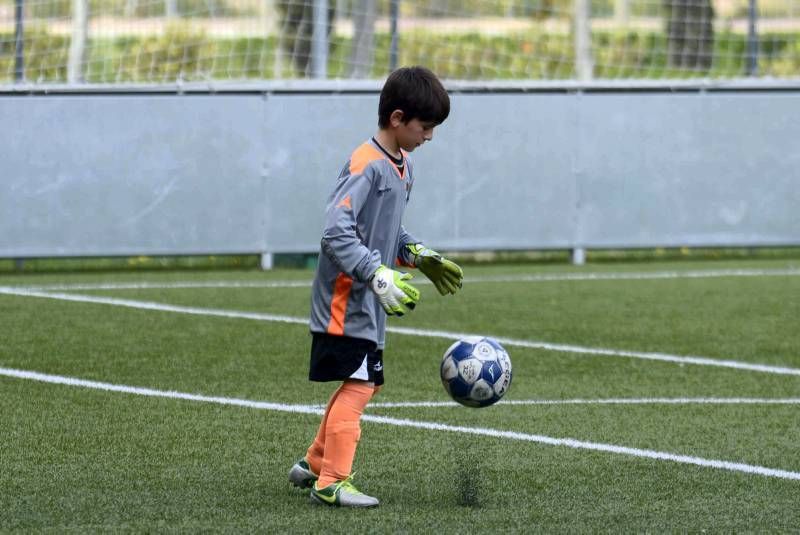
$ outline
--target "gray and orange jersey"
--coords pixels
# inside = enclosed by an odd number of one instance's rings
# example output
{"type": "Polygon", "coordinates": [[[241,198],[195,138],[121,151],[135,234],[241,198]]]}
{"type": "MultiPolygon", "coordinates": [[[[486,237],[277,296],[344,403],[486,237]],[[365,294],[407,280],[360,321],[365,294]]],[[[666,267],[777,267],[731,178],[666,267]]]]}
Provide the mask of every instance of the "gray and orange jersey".
{"type": "Polygon", "coordinates": [[[371,139],[356,149],[343,169],[327,202],[318,266],[312,288],[310,331],[366,339],[376,342],[379,348],[384,348],[386,315],[369,286],[368,280],[382,263],[392,269],[397,263],[409,267],[411,260],[405,248],[407,244],[420,243],[402,227],[402,219],[413,184],[413,171],[404,152],[405,168],[402,176],[396,166],[371,139]]]}

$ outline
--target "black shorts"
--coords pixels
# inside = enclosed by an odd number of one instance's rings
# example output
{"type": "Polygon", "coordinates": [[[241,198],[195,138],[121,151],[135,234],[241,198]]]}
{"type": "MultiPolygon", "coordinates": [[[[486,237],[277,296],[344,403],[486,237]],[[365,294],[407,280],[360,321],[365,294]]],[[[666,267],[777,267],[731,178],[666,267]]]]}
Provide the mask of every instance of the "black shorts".
{"type": "Polygon", "coordinates": [[[382,352],[373,341],[343,336],[337,336],[321,333],[312,333],[312,341],[309,377],[310,381],[340,381],[348,379],[354,379],[372,382],[377,386],[384,383],[382,352]]]}

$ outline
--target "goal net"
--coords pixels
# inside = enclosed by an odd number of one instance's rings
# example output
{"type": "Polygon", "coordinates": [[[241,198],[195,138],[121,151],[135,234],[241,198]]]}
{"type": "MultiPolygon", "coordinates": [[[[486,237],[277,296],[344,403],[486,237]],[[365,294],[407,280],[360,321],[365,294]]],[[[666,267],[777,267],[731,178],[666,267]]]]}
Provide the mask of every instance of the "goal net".
{"type": "Polygon", "coordinates": [[[91,84],[159,84],[311,78],[330,79],[380,79],[398,65],[424,64],[448,80],[667,80],[691,78],[721,79],[746,77],[800,79],[800,0],[49,0],[0,0],[0,85],[91,84]]]}

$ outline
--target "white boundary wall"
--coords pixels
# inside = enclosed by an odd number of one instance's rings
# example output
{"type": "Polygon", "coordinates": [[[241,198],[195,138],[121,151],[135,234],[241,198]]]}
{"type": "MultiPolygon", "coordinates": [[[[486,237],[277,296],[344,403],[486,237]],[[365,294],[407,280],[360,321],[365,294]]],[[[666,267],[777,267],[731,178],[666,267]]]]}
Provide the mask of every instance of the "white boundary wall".
{"type": "MultiPolygon", "coordinates": [[[[417,178],[405,227],[439,249],[599,248],[604,247],[800,245],[800,85],[686,84],[675,85],[565,84],[452,84],[452,117],[436,130],[434,142],[412,154],[417,178]]],[[[0,177],[0,257],[316,252],[325,200],[351,149],[375,132],[379,82],[283,83],[275,84],[172,88],[17,88],[0,94],[0,177]]]]}

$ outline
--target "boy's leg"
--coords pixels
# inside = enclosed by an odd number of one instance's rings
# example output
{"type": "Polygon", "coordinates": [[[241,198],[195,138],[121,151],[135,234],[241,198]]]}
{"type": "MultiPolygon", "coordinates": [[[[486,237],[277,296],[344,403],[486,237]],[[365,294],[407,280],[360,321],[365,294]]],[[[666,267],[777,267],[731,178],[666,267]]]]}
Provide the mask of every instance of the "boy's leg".
{"type": "Polygon", "coordinates": [[[360,418],[375,389],[374,384],[363,381],[347,380],[340,387],[329,405],[327,417],[324,423],[325,433],[323,448],[323,457],[319,473],[319,478],[316,485],[320,489],[329,486],[335,482],[344,480],[350,475],[357,445],[361,435],[360,424],[360,418]]]}
{"type": "MultiPolygon", "coordinates": [[[[310,486],[318,477],[321,472],[323,459],[325,450],[325,444],[326,428],[329,414],[341,389],[344,384],[342,384],[332,395],[328,403],[317,433],[314,440],[307,451],[306,456],[293,466],[289,476],[291,482],[297,486],[304,487],[310,486]]],[[[382,386],[374,386],[372,397],[379,392],[382,386]]]]}
{"type": "MultiPolygon", "coordinates": [[[[341,336],[334,336],[321,333],[313,333],[309,377],[311,381],[353,380],[372,383],[375,365],[380,363],[381,351],[375,351],[375,344],[371,341],[341,336]],[[366,364],[373,366],[367,369],[366,364]]],[[[303,460],[296,463],[304,465],[298,472],[302,471],[307,476],[315,476],[320,473],[325,449],[326,433],[329,415],[344,385],[343,382],[330,398],[316,435],[303,460]],[[308,474],[309,469],[314,474],[308,474]]],[[[382,372],[379,378],[382,383],[382,372]]]]}

